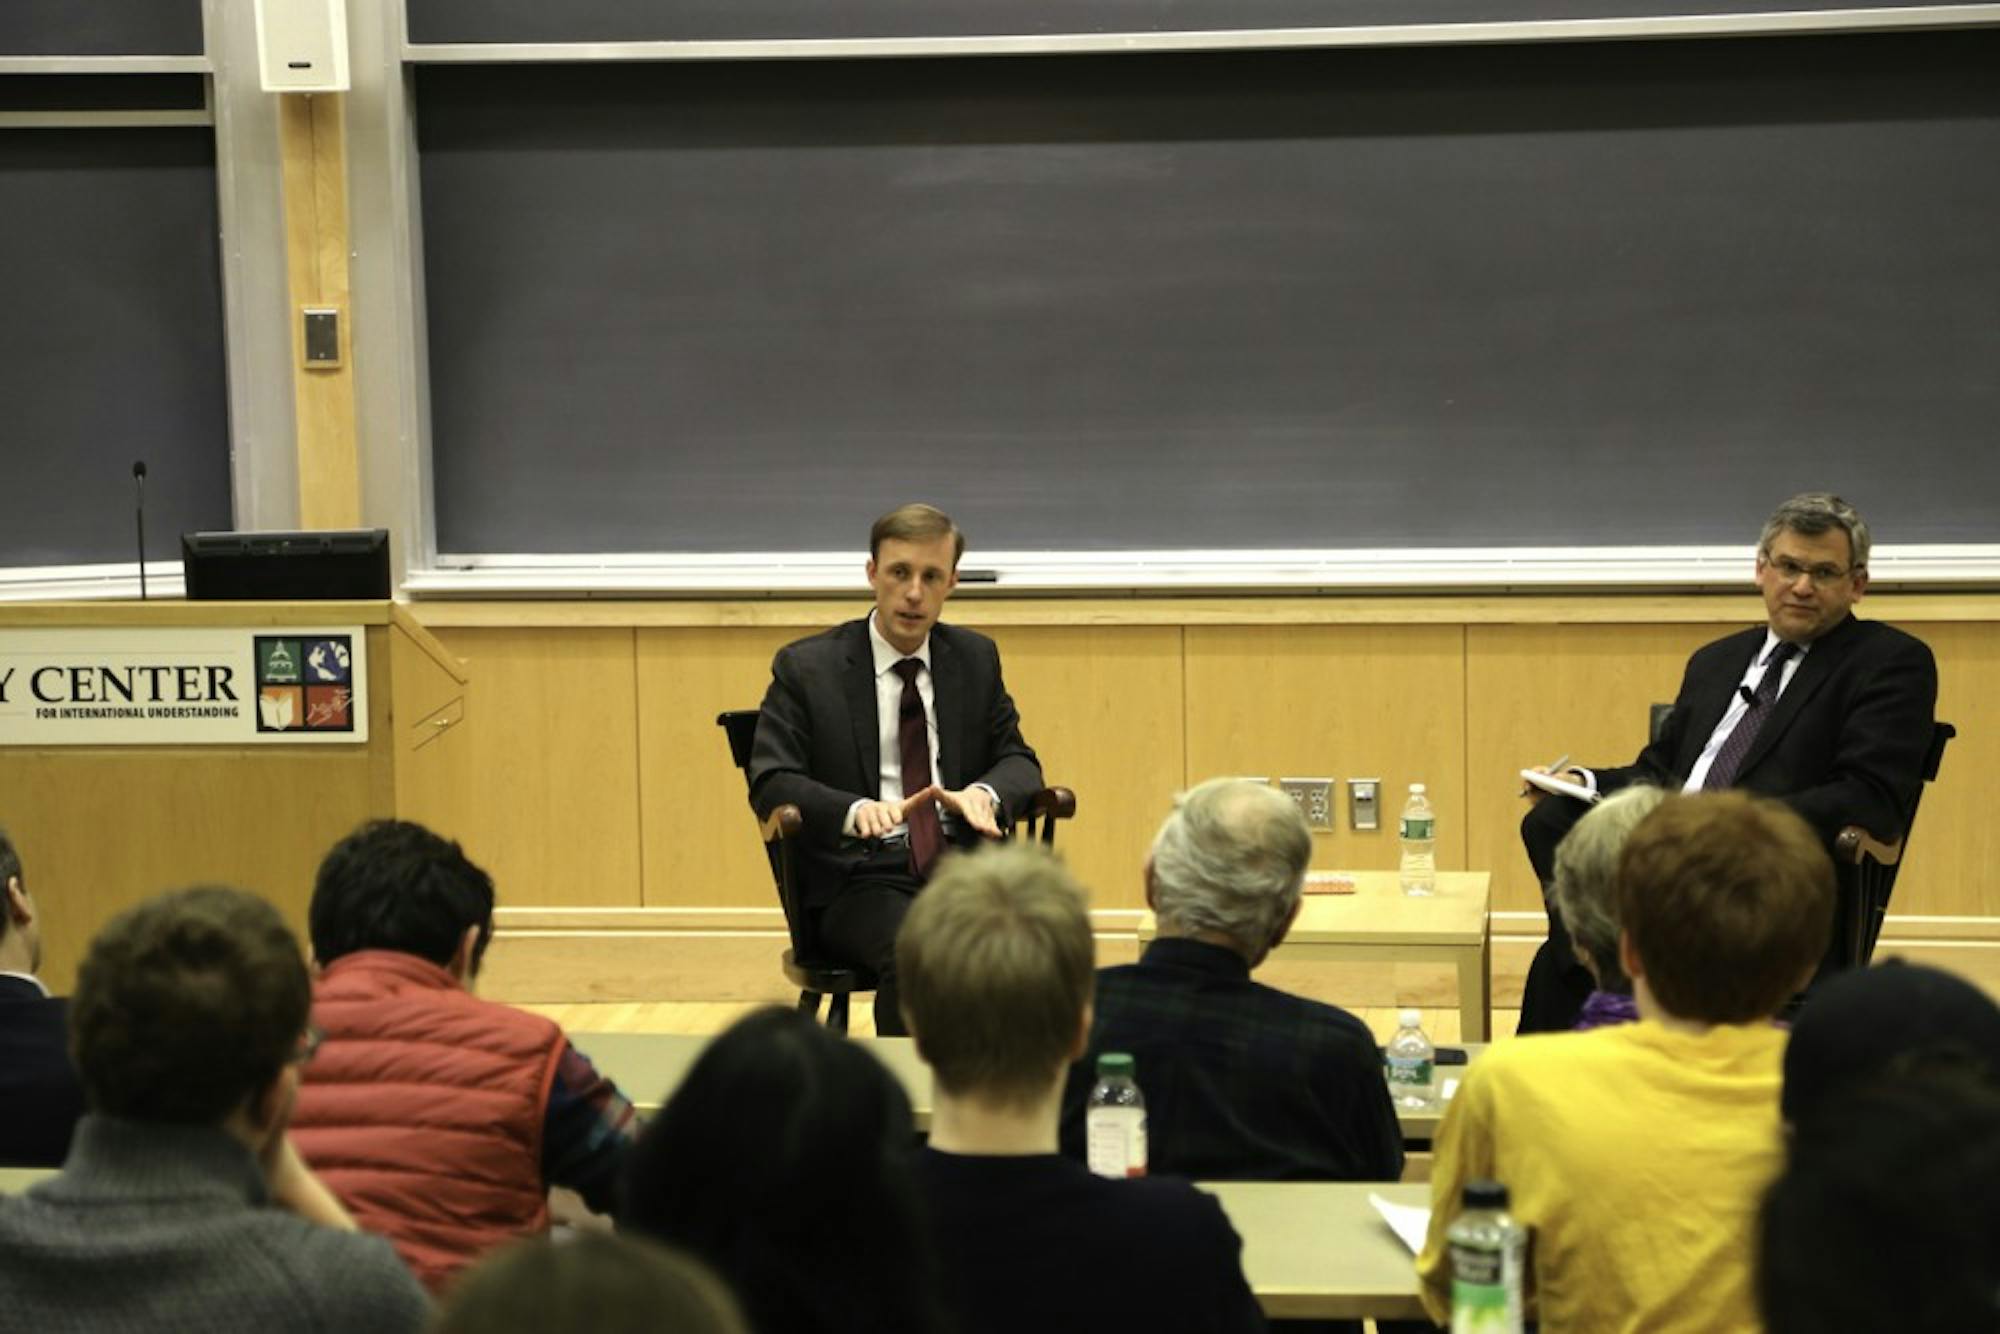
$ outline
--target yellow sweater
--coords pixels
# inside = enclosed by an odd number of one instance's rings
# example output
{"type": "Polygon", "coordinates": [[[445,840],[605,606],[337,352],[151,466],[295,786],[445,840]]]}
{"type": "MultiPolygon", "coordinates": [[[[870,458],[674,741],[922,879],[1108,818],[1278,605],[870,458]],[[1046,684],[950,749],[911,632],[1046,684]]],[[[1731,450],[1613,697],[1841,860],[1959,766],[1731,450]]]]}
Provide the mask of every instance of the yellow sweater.
{"type": "Polygon", "coordinates": [[[1468,1071],[1440,1126],[1436,1144],[1431,1227],[1418,1264],[1426,1307],[1448,1324],[1450,1290],[1445,1236],[1468,1180],[1494,1178],[1509,1187],[1511,1216],[1530,1229],[1530,1300],[1548,1334],[1673,1331],[1707,1334],[1758,1329],[1753,1282],[1755,1216],[1764,1191],[1781,1166],[1780,1079],[1786,1032],[1769,1024],[1717,1027],[1697,1036],[1644,1021],[1582,1033],[1532,1036],[1501,1042],[1468,1071]]]}

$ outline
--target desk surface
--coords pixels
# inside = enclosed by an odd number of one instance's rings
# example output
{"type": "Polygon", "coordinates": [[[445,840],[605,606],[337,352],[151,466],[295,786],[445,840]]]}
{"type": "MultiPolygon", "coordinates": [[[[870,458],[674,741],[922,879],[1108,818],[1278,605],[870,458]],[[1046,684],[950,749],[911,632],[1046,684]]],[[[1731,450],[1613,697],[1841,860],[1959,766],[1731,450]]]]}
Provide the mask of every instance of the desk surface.
{"type": "MultiPolygon", "coordinates": [[[[643,1116],[654,1114],[672,1093],[711,1038],[707,1035],[575,1032],[568,1036],[632,1100],[643,1116]]],[[[927,1066],[917,1056],[911,1038],[853,1038],[897,1076],[911,1102],[918,1129],[928,1130],[931,1108],[932,1076],[927,1066]]],[[[1440,1112],[1398,1112],[1406,1141],[1433,1138],[1440,1112]]],[[[1463,1066],[1437,1067],[1438,1082],[1463,1077],[1463,1066]]],[[[1485,1044],[1460,1044],[1474,1060],[1485,1050],[1485,1044]]]]}
{"type": "Polygon", "coordinates": [[[1422,1317],[1413,1257],[1368,1202],[1369,1193],[1378,1193],[1396,1204],[1429,1206],[1430,1186],[1423,1184],[1285,1182],[1200,1183],[1200,1188],[1218,1197],[1244,1244],[1242,1268],[1267,1317],[1341,1319],[1422,1317]]]}

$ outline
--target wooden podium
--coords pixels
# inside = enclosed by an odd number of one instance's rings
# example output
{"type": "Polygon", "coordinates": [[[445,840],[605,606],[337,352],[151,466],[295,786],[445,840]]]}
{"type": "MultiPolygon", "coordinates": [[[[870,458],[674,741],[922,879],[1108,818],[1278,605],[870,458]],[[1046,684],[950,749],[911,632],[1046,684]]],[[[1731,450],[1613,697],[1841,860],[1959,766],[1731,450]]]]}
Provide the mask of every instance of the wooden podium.
{"type": "Polygon", "coordinates": [[[22,857],[25,881],[41,913],[44,981],[59,995],[72,990],[75,969],[91,936],[113,914],[159,891],[199,884],[225,884],[257,892],[277,905],[305,941],[305,916],[317,863],[333,843],[366,819],[393,816],[415,775],[453,749],[449,736],[464,716],[467,675],[464,665],[400,607],[386,602],[212,603],[163,602],[0,604],[0,644],[27,631],[77,627],[257,630],[284,627],[356,626],[366,643],[366,741],[306,744],[0,745],[0,820],[22,857]]]}

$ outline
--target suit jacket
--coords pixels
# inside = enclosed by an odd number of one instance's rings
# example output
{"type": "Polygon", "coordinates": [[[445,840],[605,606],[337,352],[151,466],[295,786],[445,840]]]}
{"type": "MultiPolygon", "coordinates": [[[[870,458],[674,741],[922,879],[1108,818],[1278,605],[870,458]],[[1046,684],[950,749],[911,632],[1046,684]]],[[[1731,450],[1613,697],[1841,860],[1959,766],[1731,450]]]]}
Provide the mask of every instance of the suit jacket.
{"type": "MultiPolygon", "coordinates": [[[[1922,768],[1934,720],[1938,676],[1933,655],[1924,642],[1885,624],[1850,617],[1812,643],[1735,775],[1734,786],[1780,799],[1793,807],[1830,842],[1844,824],[1858,824],[1882,841],[1900,838],[1923,783],[1922,768]]],[[[1675,789],[1684,783],[1767,634],[1762,626],[1712,642],[1691,656],[1674,706],[1660,734],[1630,766],[1598,772],[1602,792],[1640,780],[1675,789]]]]}
{"type": "Polygon", "coordinates": [[[67,1051],[66,999],[45,997],[35,985],[14,977],[0,977],[0,1164],[15,1166],[60,1166],[65,1159],[73,1131],[84,1110],[80,1083],[67,1051]]]}
{"type": "MultiPolygon", "coordinates": [[[[805,821],[804,898],[808,905],[821,906],[837,895],[851,866],[865,854],[864,842],[842,837],[846,814],[856,800],[878,798],[881,760],[873,659],[865,618],[790,644],[776,654],[754,741],[750,767],[751,804],[761,820],[782,804],[797,805],[805,821]]],[[[970,630],[937,623],[930,633],[931,673],[939,741],[937,780],[949,790],[983,782],[997,792],[1004,815],[1021,809],[1043,783],[1039,761],[1021,736],[1017,711],[1003,684],[997,648],[989,638],[970,630]]]]}

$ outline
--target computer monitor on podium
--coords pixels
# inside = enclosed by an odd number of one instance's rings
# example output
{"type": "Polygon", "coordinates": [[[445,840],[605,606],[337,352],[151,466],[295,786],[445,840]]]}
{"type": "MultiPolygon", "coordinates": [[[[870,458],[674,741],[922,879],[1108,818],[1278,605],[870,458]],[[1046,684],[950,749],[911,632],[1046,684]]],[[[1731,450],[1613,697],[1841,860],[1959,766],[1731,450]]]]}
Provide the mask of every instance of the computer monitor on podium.
{"type": "Polygon", "coordinates": [[[382,600],[390,597],[390,567],[387,529],[287,532],[196,532],[182,536],[185,596],[192,601],[237,601],[382,600]]]}

